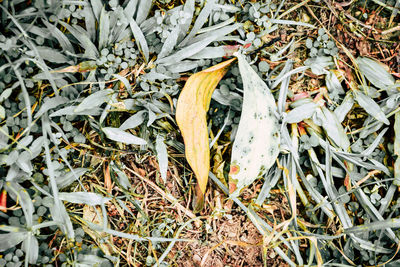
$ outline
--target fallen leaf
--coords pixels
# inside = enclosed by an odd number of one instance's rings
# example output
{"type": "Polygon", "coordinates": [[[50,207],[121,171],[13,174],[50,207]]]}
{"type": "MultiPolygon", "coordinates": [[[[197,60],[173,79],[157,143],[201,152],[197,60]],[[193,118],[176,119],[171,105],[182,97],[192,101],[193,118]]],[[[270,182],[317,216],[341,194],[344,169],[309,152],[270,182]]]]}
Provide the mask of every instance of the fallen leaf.
{"type": "Polygon", "coordinates": [[[240,74],[242,78],[244,87],[244,91],[242,111],[238,128],[232,150],[231,165],[229,175],[229,189],[231,196],[238,196],[241,190],[252,183],[256,179],[262,176],[274,163],[279,153],[279,147],[280,139],[278,121],[275,114],[277,109],[273,95],[268,87],[249,64],[243,55],[237,53],[240,74]]]}
{"type": "Polygon", "coordinates": [[[234,58],[197,73],[189,77],[179,97],[176,112],[176,120],[184,139],[185,147],[185,152],[186,158],[197,178],[195,206],[199,209],[201,209],[203,199],[207,184],[210,165],[210,159],[209,142],[207,129],[206,114],[209,108],[212,94],[217,85],[227,71],[229,66],[236,59],[234,58]]]}

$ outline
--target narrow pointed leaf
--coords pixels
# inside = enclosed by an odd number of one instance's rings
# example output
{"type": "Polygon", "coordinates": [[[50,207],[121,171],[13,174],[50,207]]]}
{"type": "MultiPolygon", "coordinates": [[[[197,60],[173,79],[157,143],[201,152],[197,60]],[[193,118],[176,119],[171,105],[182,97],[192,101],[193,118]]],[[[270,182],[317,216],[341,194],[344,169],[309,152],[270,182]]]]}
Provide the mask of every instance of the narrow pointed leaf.
{"type": "Polygon", "coordinates": [[[99,50],[100,50],[106,47],[107,45],[110,32],[110,18],[108,13],[105,9],[105,7],[103,7],[101,11],[99,27],[99,50]]]}
{"type": "Polygon", "coordinates": [[[383,67],[381,63],[375,60],[365,57],[358,57],[356,61],[362,74],[375,86],[382,89],[386,89],[388,87],[393,85],[395,81],[392,75],[390,75],[388,71],[383,67]]]}
{"type": "Polygon", "coordinates": [[[28,233],[29,232],[12,232],[10,233],[4,234],[0,234],[0,252],[2,252],[10,248],[14,247],[23,241],[27,237],[28,233]]]}
{"type": "Polygon", "coordinates": [[[384,123],[388,126],[390,124],[384,113],[381,109],[379,105],[370,97],[366,95],[365,95],[359,91],[354,91],[355,97],[357,101],[357,102],[367,113],[375,118],[379,121],[384,123]]]}
{"type": "Polygon", "coordinates": [[[104,127],[106,128],[102,128],[103,131],[108,138],[114,141],[123,143],[127,144],[142,145],[146,145],[147,143],[144,139],[137,137],[118,128],[108,127],[104,127]]]}
{"type": "Polygon", "coordinates": [[[142,110],[133,115],[124,122],[119,128],[119,129],[124,130],[131,129],[135,128],[140,125],[144,122],[144,114],[147,112],[144,110],[142,110]]]}
{"type": "Polygon", "coordinates": [[[68,193],[60,192],[58,197],[62,200],[78,204],[85,204],[94,206],[97,205],[102,205],[102,204],[107,202],[111,198],[107,198],[95,193],[87,192],[76,192],[68,193]]]}
{"type": "Polygon", "coordinates": [[[139,27],[137,23],[133,18],[129,18],[129,23],[130,27],[135,39],[137,44],[145,59],[147,62],[149,59],[149,50],[147,42],[143,33],[139,27]]]}
{"type": "Polygon", "coordinates": [[[330,139],[345,151],[347,151],[350,145],[350,143],[343,127],[337,118],[334,112],[333,112],[325,107],[321,107],[321,109],[317,109],[317,113],[316,113],[322,123],[322,126],[325,130],[330,139]]]}
{"type": "Polygon", "coordinates": [[[112,89],[107,89],[105,90],[97,91],[97,92],[90,95],[81,102],[74,110],[74,112],[78,113],[83,111],[85,110],[89,110],[99,106],[111,98],[113,91],[112,89]]]}
{"type": "Polygon", "coordinates": [[[289,123],[297,123],[309,118],[315,113],[317,106],[318,105],[313,102],[310,102],[297,107],[290,111],[287,115],[285,119],[286,122],[289,123]]]}
{"type": "Polygon", "coordinates": [[[243,106],[237,133],[233,144],[230,170],[229,175],[229,188],[231,196],[238,196],[241,189],[249,185],[256,179],[260,177],[273,165],[279,153],[280,134],[279,133],[278,121],[275,115],[277,109],[273,95],[268,87],[249,64],[243,55],[238,53],[239,69],[243,82],[244,89],[243,106]]]}
{"type": "Polygon", "coordinates": [[[168,162],[168,157],[167,148],[164,142],[164,138],[160,135],[158,135],[156,139],[156,148],[157,156],[160,172],[162,178],[164,183],[166,183],[167,176],[168,162]]]}

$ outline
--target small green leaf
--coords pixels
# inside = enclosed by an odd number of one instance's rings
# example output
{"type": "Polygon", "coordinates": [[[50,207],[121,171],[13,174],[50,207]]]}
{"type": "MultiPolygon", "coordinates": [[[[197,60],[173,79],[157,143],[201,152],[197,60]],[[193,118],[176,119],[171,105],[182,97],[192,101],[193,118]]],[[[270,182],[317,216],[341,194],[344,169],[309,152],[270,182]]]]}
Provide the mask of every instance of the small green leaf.
{"type": "Polygon", "coordinates": [[[20,243],[24,240],[25,240],[28,234],[28,232],[13,232],[5,234],[0,234],[0,252],[2,252],[10,248],[14,247],[20,243]]]}
{"type": "Polygon", "coordinates": [[[85,204],[93,206],[97,205],[101,205],[109,201],[111,199],[102,196],[98,194],[90,192],[74,192],[70,193],[60,192],[59,195],[60,200],[68,201],[69,202],[79,204],[85,204]]]}
{"type": "Polygon", "coordinates": [[[118,180],[122,187],[127,190],[128,189],[131,187],[131,182],[130,184],[129,179],[127,175],[122,171],[119,168],[112,160],[110,164],[112,169],[117,175],[118,179],[118,180]]]}
{"type": "MultiPolygon", "coordinates": [[[[137,23],[133,18],[129,18],[129,23],[130,27],[135,39],[138,46],[144,57],[146,61],[147,63],[149,59],[149,50],[147,42],[143,33],[139,27],[137,23]]],[[[141,1],[144,2],[146,1],[141,1]]]]}
{"type": "Polygon", "coordinates": [[[160,135],[157,135],[156,140],[156,149],[158,162],[161,176],[164,182],[165,185],[167,177],[168,161],[168,157],[167,148],[164,142],[164,138],[160,135]]]}
{"type": "Polygon", "coordinates": [[[359,91],[353,91],[353,92],[358,103],[368,114],[375,118],[379,121],[384,123],[387,125],[391,124],[387,118],[386,118],[385,114],[381,109],[377,103],[370,97],[366,95],[365,95],[359,91]]]}
{"type": "Polygon", "coordinates": [[[108,127],[104,127],[106,128],[102,128],[103,131],[108,138],[114,141],[123,143],[128,144],[141,145],[145,145],[148,143],[143,139],[138,137],[124,131],[118,128],[108,127]]]}
{"type": "Polygon", "coordinates": [[[350,145],[350,143],[346,134],[341,124],[334,113],[325,107],[321,107],[321,108],[317,110],[316,114],[322,124],[322,126],[325,130],[326,133],[331,140],[345,151],[347,151],[350,145]]]}
{"type": "Polygon", "coordinates": [[[110,18],[108,13],[105,9],[105,7],[103,7],[101,11],[100,17],[99,30],[99,50],[103,49],[103,48],[107,47],[109,37],[110,33],[110,18]]]}
{"type": "Polygon", "coordinates": [[[68,100],[67,98],[60,96],[55,96],[55,97],[48,99],[43,104],[40,108],[38,112],[36,113],[34,117],[35,119],[40,117],[41,116],[46,112],[51,109],[55,108],[60,105],[64,104],[69,101],[68,100]]]}
{"type": "Polygon", "coordinates": [[[104,89],[106,90],[101,90],[94,93],[85,98],[74,110],[75,113],[77,113],[95,108],[106,102],[111,99],[111,97],[114,91],[111,89],[104,89]]]}
{"type": "Polygon", "coordinates": [[[358,57],[356,61],[362,74],[375,86],[381,89],[386,89],[389,87],[394,85],[395,81],[392,75],[383,67],[381,63],[375,60],[365,57],[358,57]]]}
{"type": "Polygon", "coordinates": [[[309,118],[315,113],[317,106],[314,102],[310,102],[297,107],[290,111],[287,115],[285,119],[286,123],[297,123],[309,118]]]}
{"type": "Polygon", "coordinates": [[[64,175],[61,176],[56,179],[57,187],[60,189],[67,187],[69,185],[75,181],[76,181],[77,178],[75,177],[79,177],[78,178],[87,172],[89,170],[86,168],[76,168],[69,172],[64,175]]]}
{"type": "Polygon", "coordinates": [[[142,110],[133,115],[124,122],[124,123],[118,128],[122,130],[133,129],[137,127],[143,123],[144,121],[144,114],[148,111],[142,110]]]}
{"type": "Polygon", "coordinates": [[[25,260],[27,262],[31,264],[36,264],[39,254],[39,246],[37,238],[30,232],[25,239],[22,244],[22,248],[25,252],[26,255],[25,260]]]}

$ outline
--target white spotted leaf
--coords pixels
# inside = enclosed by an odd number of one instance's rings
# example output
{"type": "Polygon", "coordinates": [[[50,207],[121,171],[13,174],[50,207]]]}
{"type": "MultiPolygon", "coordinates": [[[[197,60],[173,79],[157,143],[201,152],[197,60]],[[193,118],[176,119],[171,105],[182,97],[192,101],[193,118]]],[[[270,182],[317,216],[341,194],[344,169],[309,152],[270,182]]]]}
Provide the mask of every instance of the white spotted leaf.
{"type": "Polygon", "coordinates": [[[275,115],[276,111],[276,105],[272,94],[269,88],[248,63],[243,55],[238,54],[239,68],[244,87],[244,93],[242,111],[238,128],[232,150],[231,164],[229,176],[229,189],[231,196],[238,196],[241,190],[263,175],[274,163],[279,153],[279,147],[280,139],[278,121],[275,115]]]}

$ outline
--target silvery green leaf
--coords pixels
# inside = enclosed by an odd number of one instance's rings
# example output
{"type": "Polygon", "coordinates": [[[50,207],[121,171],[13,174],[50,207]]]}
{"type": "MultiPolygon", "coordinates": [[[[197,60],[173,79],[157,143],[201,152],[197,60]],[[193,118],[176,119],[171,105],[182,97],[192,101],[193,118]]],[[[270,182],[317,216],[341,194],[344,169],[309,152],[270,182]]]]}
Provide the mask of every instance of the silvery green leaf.
{"type": "Polygon", "coordinates": [[[41,116],[46,112],[51,109],[55,108],[60,105],[65,104],[68,100],[67,98],[60,96],[56,96],[46,100],[42,105],[39,110],[35,115],[34,117],[35,119],[40,117],[41,116]]]}
{"type": "MultiPolygon", "coordinates": [[[[52,48],[44,47],[36,47],[37,51],[42,58],[52,63],[65,63],[70,62],[70,58],[69,60],[65,55],[58,51],[52,48]]],[[[26,52],[27,55],[32,57],[36,56],[36,52],[35,52],[31,50],[26,52]]]]}
{"type": "Polygon", "coordinates": [[[10,88],[8,88],[4,90],[0,95],[0,103],[7,99],[8,99],[12,92],[12,89],[10,88]]]}
{"type": "Polygon", "coordinates": [[[132,18],[129,19],[129,24],[135,39],[137,44],[143,55],[146,61],[146,63],[149,59],[149,50],[147,42],[143,34],[136,21],[132,18]]]}
{"type": "Polygon", "coordinates": [[[41,37],[44,39],[51,39],[51,35],[49,31],[47,29],[40,27],[36,26],[32,24],[25,23],[19,22],[20,26],[26,30],[28,32],[41,37]]]}
{"type": "Polygon", "coordinates": [[[198,67],[198,62],[194,61],[186,60],[180,61],[182,62],[172,64],[167,66],[167,70],[171,72],[172,73],[177,73],[186,72],[195,68],[198,67]]]}
{"type": "Polygon", "coordinates": [[[78,259],[76,265],[78,267],[82,267],[101,266],[109,266],[110,264],[108,260],[108,259],[95,255],[89,254],[85,254],[81,253],[78,255],[78,259]]]}
{"type": "Polygon", "coordinates": [[[69,24],[62,21],[58,22],[63,25],[79,42],[85,50],[85,51],[84,55],[89,58],[93,59],[97,59],[98,55],[98,51],[95,45],[93,44],[88,35],[84,30],[79,29],[76,25],[74,26],[69,25],[69,24]]]}
{"type": "Polygon", "coordinates": [[[381,142],[381,140],[388,129],[389,128],[384,128],[375,139],[371,145],[360,154],[362,154],[366,156],[369,156],[381,142]]]}
{"type": "Polygon", "coordinates": [[[195,43],[189,45],[181,49],[175,53],[167,57],[161,58],[163,59],[158,59],[157,62],[158,63],[166,65],[171,65],[177,63],[178,63],[184,59],[185,59],[194,55],[202,50],[206,47],[212,42],[216,40],[220,37],[225,35],[239,28],[241,24],[235,24],[219,30],[218,29],[218,33],[214,35],[211,35],[203,39],[202,39],[195,43]]]}
{"type": "Polygon", "coordinates": [[[154,82],[156,80],[162,81],[167,79],[171,79],[171,76],[166,75],[162,73],[159,73],[153,70],[148,73],[143,75],[142,76],[144,80],[148,80],[152,82],[154,82]]]}
{"type": "Polygon", "coordinates": [[[232,150],[231,167],[229,177],[230,192],[231,196],[238,196],[241,190],[252,183],[256,179],[263,175],[274,163],[279,153],[280,134],[279,133],[278,121],[275,115],[276,109],[275,101],[269,88],[249,64],[243,55],[237,54],[239,65],[239,69],[243,82],[244,89],[243,106],[239,124],[232,150]]]}
{"type": "Polygon", "coordinates": [[[131,187],[131,182],[130,184],[128,176],[124,173],[124,172],[120,170],[118,166],[112,161],[110,164],[112,169],[117,175],[118,180],[122,187],[127,190],[128,189],[131,187]]]}
{"type": "Polygon", "coordinates": [[[86,173],[89,170],[86,168],[75,168],[77,169],[73,169],[73,171],[68,172],[65,174],[58,177],[57,177],[56,181],[58,189],[62,189],[68,186],[75,181],[77,176],[78,178],[86,173]]]}
{"type": "Polygon", "coordinates": [[[22,244],[21,249],[25,252],[26,256],[25,257],[25,261],[31,264],[36,264],[38,257],[39,250],[39,246],[37,238],[34,236],[32,232],[29,232],[22,244]]]}
{"type": "Polygon", "coordinates": [[[307,97],[303,98],[301,98],[291,103],[290,106],[292,108],[296,108],[302,106],[306,104],[312,103],[314,101],[311,98],[307,97]]]}
{"type": "Polygon", "coordinates": [[[186,45],[198,32],[207,20],[211,12],[214,8],[215,4],[215,0],[208,0],[196,20],[195,23],[190,32],[186,37],[179,45],[179,47],[182,47],[186,45]]]}
{"type": "Polygon", "coordinates": [[[101,114],[102,110],[101,108],[97,107],[89,109],[87,109],[77,112],[75,111],[78,106],[67,106],[67,107],[60,109],[52,113],[51,113],[49,117],[53,117],[69,115],[86,115],[97,116],[101,114]]]}
{"type": "Polygon", "coordinates": [[[334,65],[333,60],[332,62],[332,57],[320,56],[319,56],[315,58],[310,58],[308,59],[304,62],[306,66],[309,66],[314,74],[319,75],[325,74],[327,72],[326,68],[334,65]]]}
{"type": "Polygon", "coordinates": [[[50,211],[52,218],[56,221],[61,222],[60,227],[61,231],[69,237],[67,238],[73,239],[75,238],[75,234],[70,217],[67,212],[64,205],[61,200],[57,199],[59,200],[53,200],[58,202],[56,206],[56,204],[50,207],[50,211]]]}
{"type": "Polygon", "coordinates": [[[125,8],[124,7],[124,12],[127,18],[130,19],[128,18],[133,18],[133,17],[136,12],[137,4],[138,4],[138,0],[129,0],[129,1],[125,8]]]}
{"type": "Polygon", "coordinates": [[[191,24],[192,23],[193,15],[195,11],[195,0],[186,0],[183,9],[183,13],[184,11],[185,16],[187,16],[185,23],[181,24],[180,25],[180,32],[178,38],[178,42],[181,42],[183,39],[187,34],[191,24]]]}
{"type": "Polygon", "coordinates": [[[59,30],[56,26],[50,23],[45,19],[42,19],[42,21],[46,26],[48,30],[57,40],[63,50],[64,51],[69,52],[73,54],[75,53],[74,49],[71,43],[64,33],[59,30]]]}
{"type": "Polygon", "coordinates": [[[93,10],[93,12],[97,20],[99,21],[100,19],[101,9],[102,11],[103,5],[102,0],[90,0],[91,6],[93,10]]]}
{"type": "Polygon", "coordinates": [[[236,21],[235,17],[234,17],[229,18],[229,19],[217,24],[202,28],[202,29],[198,31],[198,35],[199,34],[207,32],[211,32],[219,29],[230,24],[235,22],[236,21]]]}
{"type": "Polygon", "coordinates": [[[388,125],[390,124],[384,113],[379,106],[373,99],[368,96],[364,95],[361,91],[353,91],[354,94],[357,102],[368,114],[375,118],[379,121],[388,125]]]}
{"type": "Polygon", "coordinates": [[[6,115],[6,112],[3,106],[1,104],[0,107],[0,120],[4,120],[6,115]]]}
{"type": "Polygon", "coordinates": [[[321,107],[321,108],[316,110],[316,114],[319,118],[321,122],[322,126],[330,139],[345,151],[347,151],[350,145],[350,143],[346,134],[341,124],[334,113],[325,107],[321,107]]]}
{"type": "Polygon", "coordinates": [[[338,120],[341,124],[348,113],[352,108],[354,104],[354,99],[352,95],[353,94],[347,93],[343,101],[334,111],[335,114],[338,119],[338,120]]]}
{"type": "Polygon", "coordinates": [[[7,147],[8,142],[9,138],[9,133],[7,125],[2,125],[4,126],[0,127],[0,149],[2,149],[6,147],[7,147]]]}
{"type": "MultiPolygon", "coordinates": [[[[113,103],[117,102],[117,99],[118,93],[115,92],[111,97],[110,102],[109,100],[105,108],[104,107],[101,115],[99,119],[99,123],[102,124],[103,124],[104,121],[109,113],[110,110],[112,106],[110,105],[113,103]]],[[[119,74],[113,74],[119,76],[119,78],[122,78],[126,80],[124,77],[117,75],[119,74]]]]}
{"type": "Polygon", "coordinates": [[[19,154],[17,150],[14,150],[10,152],[7,156],[5,160],[5,164],[8,166],[14,166],[13,164],[15,163],[18,158],[19,154]]]}
{"type": "Polygon", "coordinates": [[[282,71],[276,78],[272,79],[273,81],[272,85],[271,86],[272,89],[276,88],[280,83],[286,79],[290,78],[290,76],[294,75],[294,74],[306,71],[309,67],[310,66],[301,66],[294,69],[293,69],[287,72],[282,71]]]}
{"type": "MultiPolygon", "coordinates": [[[[289,76],[282,80],[281,85],[279,92],[278,102],[277,105],[278,113],[281,114],[285,111],[286,107],[286,101],[289,89],[290,76],[289,76]]],[[[293,69],[293,63],[291,59],[287,60],[280,74],[278,74],[282,76],[281,77],[293,69]]]]}
{"type": "Polygon", "coordinates": [[[400,112],[397,112],[395,115],[394,132],[394,153],[397,157],[397,158],[394,164],[394,175],[395,179],[393,183],[394,185],[399,186],[400,186],[400,112]]]}
{"type": "Polygon", "coordinates": [[[231,106],[234,110],[239,111],[241,110],[242,104],[242,96],[234,92],[230,92],[228,96],[225,95],[221,93],[221,90],[217,89],[213,92],[212,99],[223,105],[227,106],[231,106]]]}
{"type": "Polygon", "coordinates": [[[356,60],[359,67],[361,73],[375,86],[381,89],[386,89],[389,87],[394,85],[395,81],[392,75],[383,67],[381,63],[375,60],[365,57],[358,57],[356,60]]]}
{"type": "Polygon", "coordinates": [[[19,203],[20,204],[25,216],[27,227],[31,227],[33,223],[33,219],[32,218],[34,210],[33,203],[27,191],[21,186],[17,183],[13,182],[9,182],[7,183],[6,183],[5,187],[8,193],[14,201],[19,203]]]}
{"type": "Polygon", "coordinates": [[[117,142],[121,142],[127,144],[142,145],[146,145],[147,143],[144,139],[137,137],[118,128],[108,127],[104,127],[106,128],[102,128],[103,131],[108,138],[112,140],[117,142]]]}
{"type": "Polygon", "coordinates": [[[400,220],[398,219],[392,218],[394,219],[379,221],[372,222],[370,223],[366,223],[362,225],[356,226],[349,228],[344,229],[345,234],[346,233],[362,233],[366,231],[373,231],[380,230],[388,228],[400,228],[400,220]]]}
{"type": "Polygon", "coordinates": [[[395,116],[394,133],[394,154],[398,156],[400,159],[400,112],[396,112],[395,116]]]}
{"type": "Polygon", "coordinates": [[[133,115],[124,122],[119,128],[120,130],[124,130],[136,128],[144,122],[144,114],[147,112],[144,110],[142,110],[133,115]]]}
{"type": "Polygon", "coordinates": [[[22,170],[25,172],[29,173],[33,171],[33,167],[31,161],[31,154],[27,151],[23,151],[19,156],[17,161],[16,162],[17,166],[22,170]]]}
{"type": "Polygon", "coordinates": [[[118,74],[112,74],[112,76],[113,76],[123,83],[123,84],[128,92],[131,93],[132,89],[131,90],[131,86],[128,80],[124,77],[118,74]]]}
{"type": "Polygon", "coordinates": [[[92,9],[91,5],[86,5],[81,12],[82,12],[82,16],[84,17],[85,21],[85,27],[87,30],[91,39],[91,40],[95,40],[97,32],[96,31],[96,18],[92,9]]]}
{"type": "Polygon", "coordinates": [[[290,111],[289,112],[285,118],[285,122],[288,123],[297,123],[302,121],[305,119],[311,118],[318,106],[318,105],[313,102],[310,102],[295,108],[290,111]]]}
{"type": "Polygon", "coordinates": [[[139,0],[139,3],[137,9],[136,18],[137,24],[139,24],[140,25],[147,17],[150,11],[153,4],[153,0],[139,0]]]}
{"type": "Polygon", "coordinates": [[[110,199],[111,198],[104,197],[98,194],[90,192],[71,192],[73,193],[60,192],[59,195],[60,200],[62,200],[77,204],[85,204],[93,206],[97,205],[101,205],[109,201],[110,199]]]}
{"type": "Polygon", "coordinates": [[[22,149],[26,147],[33,141],[33,136],[31,135],[29,135],[24,137],[18,141],[17,149],[22,149]]]}
{"type": "Polygon", "coordinates": [[[180,31],[180,26],[179,24],[175,26],[169,34],[166,40],[165,40],[160,53],[158,54],[158,58],[160,58],[160,59],[168,55],[172,52],[174,48],[177,43],[180,31]]]}
{"type": "MultiPolygon", "coordinates": [[[[240,23],[236,23],[232,25],[228,25],[221,28],[213,31],[200,34],[188,42],[186,46],[193,45],[191,44],[198,43],[203,40],[210,37],[214,37],[214,40],[212,41],[223,41],[223,39],[225,36],[241,27],[241,25],[240,23]]],[[[227,36],[230,37],[232,36],[227,36]]]]}
{"type": "Polygon", "coordinates": [[[98,107],[105,102],[106,102],[111,99],[111,97],[114,92],[112,89],[104,89],[106,90],[101,90],[94,93],[85,98],[74,110],[75,113],[77,113],[88,110],[98,107]]]}
{"type": "Polygon", "coordinates": [[[224,57],[226,53],[224,46],[219,46],[217,47],[207,47],[205,48],[201,51],[189,57],[191,59],[213,59],[221,57],[224,57]]]}
{"type": "Polygon", "coordinates": [[[282,48],[276,53],[271,55],[270,58],[270,60],[274,62],[282,60],[286,56],[281,56],[290,48],[291,48],[295,40],[295,38],[291,38],[293,39],[286,45],[282,48]]]}
{"type": "Polygon", "coordinates": [[[25,240],[28,234],[28,232],[10,232],[12,233],[0,234],[0,252],[2,252],[9,249],[10,248],[14,247],[20,243],[24,240],[25,240]]]}
{"type": "Polygon", "coordinates": [[[339,80],[335,74],[331,71],[329,71],[326,76],[325,78],[327,87],[329,92],[338,92],[339,94],[343,94],[345,93],[339,80]]]}
{"type": "Polygon", "coordinates": [[[156,119],[157,119],[157,115],[150,109],[148,111],[148,118],[147,127],[151,126],[156,119]]]}
{"type": "Polygon", "coordinates": [[[105,7],[103,7],[100,14],[99,29],[99,50],[103,49],[103,48],[107,47],[108,42],[110,33],[110,18],[108,13],[105,9],[105,7]]]}
{"type": "Polygon", "coordinates": [[[165,185],[167,177],[168,161],[168,157],[167,148],[164,142],[164,138],[160,135],[157,135],[156,140],[156,147],[155,145],[157,156],[158,162],[160,170],[160,174],[165,185]]]}

